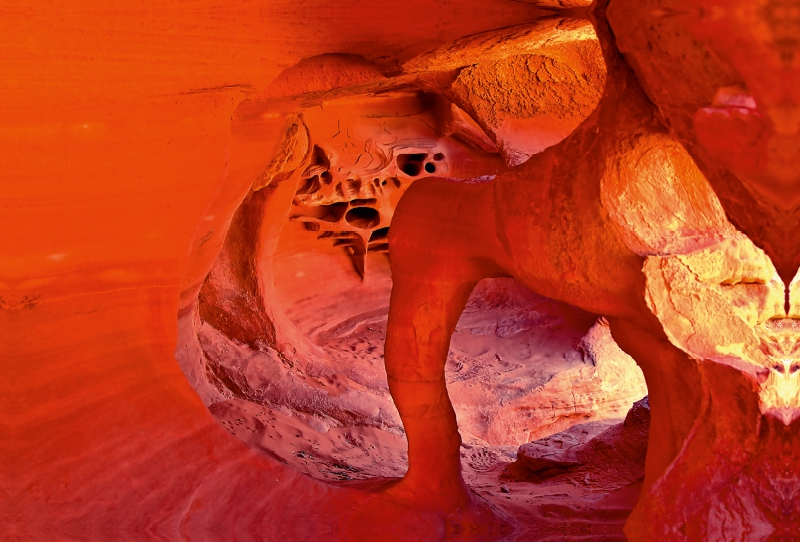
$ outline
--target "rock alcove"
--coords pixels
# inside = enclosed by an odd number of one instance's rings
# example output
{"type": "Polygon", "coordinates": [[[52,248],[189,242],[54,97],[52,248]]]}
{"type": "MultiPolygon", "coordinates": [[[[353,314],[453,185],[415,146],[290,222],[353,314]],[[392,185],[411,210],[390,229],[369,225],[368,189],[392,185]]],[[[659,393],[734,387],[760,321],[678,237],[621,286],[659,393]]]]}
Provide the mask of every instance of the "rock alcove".
{"type": "MultiPolygon", "coordinates": [[[[291,110],[289,125],[270,162],[234,214],[217,259],[200,289],[194,310],[184,312],[179,324],[192,347],[178,349],[181,365],[215,417],[226,429],[255,448],[312,477],[336,483],[378,483],[405,475],[408,466],[407,443],[402,423],[389,392],[384,365],[384,349],[392,283],[389,255],[391,222],[400,199],[412,184],[443,178],[466,184],[487,183],[531,154],[562,139],[592,111],[602,91],[603,68],[596,39],[577,28],[576,36],[548,56],[506,53],[496,71],[478,64],[458,77],[430,69],[450,85],[433,91],[420,77],[393,79],[374,72],[372,85],[330,89],[318,95],[270,96],[259,107],[291,110]],[[537,89],[514,108],[491,103],[488,92],[502,93],[504,86],[488,86],[506,68],[523,71],[528,78],[558,77],[550,89],[537,89]],[[485,93],[472,98],[460,96],[477,77],[485,93]]],[[[526,488],[538,479],[544,504],[581,507],[620,490],[635,494],[641,483],[645,446],[630,466],[607,476],[609,461],[574,460],[570,469],[553,459],[552,468],[537,468],[521,446],[544,439],[545,448],[564,435],[586,444],[598,435],[612,435],[634,403],[648,393],[639,367],[612,340],[607,322],[597,315],[533,293],[510,277],[483,280],[471,295],[452,340],[446,364],[448,391],[455,407],[463,440],[461,453],[466,483],[507,510],[510,487],[526,488]],[[581,489],[565,496],[559,488],[572,479],[581,479],[581,489]]],[[[317,76],[334,77],[364,60],[340,55],[318,58],[317,76]]],[[[296,66],[278,79],[290,89],[303,83],[292,79],[309,74],[296,66]]],[[[633,432],[646,439],[646,423],[633,432]]],[[[526,523],[532,512],[514,511],[526,523]]]]}
{"type": "Polygon", "coordinates": [[[363,491],[357,515],[418,513],[446,529],[492,540],[525,532],[535,539],[605,536],[643,540],[703,540],[733,531],[769,536],[793,531],[794,423],[798,416],[796,253],[787,233],[796,219],[791,201],[769,193],[772,181],[789,186],[793,127],[778,113],[788,102],[765,91],[756,99],[755,66],[722,54],[729,42],[699,41],[702,31],[650,10],[662,29],[649,36],[627,16],[642,7],[621,1],[467,37],[389,67],[353,54],[323,54],[286,70],[260,95],[239,105],[233,117],[231,157],[244,188],[212,209],[231,219],[226,231],[208,230],[195,245],[196,257],[212,262],[206,276],[183,292],[178,358],[185,373],[220,424],[254,448],[313,478],[363,491]],[[681,58],[641,55],[649,39],[663,40],[660,51],[687,51],[681,58]],[[712,125],[729,139],[710,137],[712,125]]]}
{"type": "Polygon", "coordinates": [[[150,5],[124,0],[98,9],[96,1],[3,9],[4,114],[0,118],[5,161],[2,203],[7,235],[0,260],[0,317],[4,323],[0,531],[12,540],[437,541],[616,540],[784,542],[800,533],[800,151],[800,27],[796,0],[415,0],[280,0],[150,5]],[[634,359],[647,386],[623,384],[634,359]]]}

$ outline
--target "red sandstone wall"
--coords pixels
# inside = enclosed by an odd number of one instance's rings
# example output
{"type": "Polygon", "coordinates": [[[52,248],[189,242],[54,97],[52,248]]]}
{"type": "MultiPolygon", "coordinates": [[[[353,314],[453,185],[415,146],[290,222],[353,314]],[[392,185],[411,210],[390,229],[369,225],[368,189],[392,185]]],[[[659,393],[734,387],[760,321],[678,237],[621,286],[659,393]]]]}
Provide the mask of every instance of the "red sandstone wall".
{"type": "MultiPolygon", "coordinates": [[[[447,513],[453,503],[385,495],[311,481],[266,455],[251,450],[216,424],[172,356],[177,343],[176,307],[186,316],[227,232],[229,221],[284,136],[286,112],[259,108],[244,100],[279,96],[278,74],[301,60],[329,51],[360,54],[377,65],[376,71],[396,75],[404,67],[421,85],[448,86],[450,46],[458,37],[532,21],[543,12],[523,2],[266,2],[258,4],[173,3],[169,6],[16,4],[0,7],[0,522],[9,539],[434,540],[512,538],[514,527],[486,510],[471,508],[456,521],[447,513]],[[446,75],[425,79],[417,74],[439,69],[446,75]]],[[[763,36],[787,34],[771,3],[762,14],[738,10],[736,16],[760,17],[772,26],[748,42],[741,26],[685,26],[720,54],[691,57],[695,70],[662,72],[646,68],[653,57],[639,40],[624,43],[633,73],[618,60],[607,95],[632,98],[594,118],[602,144],[595,146],[589,128],[583,130],[564,156],[551,154],[527,164],[538,172],[562,165],[589,178],[618,158],[620,186],[607,183],[601,213],[599,189],[580,187],[571,200],[536,196],[517,169],[499,191],[507,211],[497,227],[522,231],[532,206],[541,204],[571,238],[552,246],[546,264],[558,260],[560,277],[548,284],[564,298],[601,313],[638,294],[637,308],[649,307],[648,326],[658,317],[666,335],[643,337],[636,326],[617,327],[622,344],[663,386],[651,397],[656,435],[651,441],[646,484],[652,498],[638,511],[632,534],[652,533],[662,519],[672,539],[712,537],[725,519],[713,515],[734,509],[748,531],[769,537],[769,521],[782,528],[775,536],[793,536],[794,493],[776,502],[764,480],[795,480],[793,420],[798,409],[788,366],[769,366],[770,356],[794,353],[790,332],[779,321],[775,353],[765,348],[753,330],[780,313],[779,278],[788,284],[796,268],[793,93],[773,93],[798,70],[786,50],[763,49],[763,36]],[[692,226],[708,217],[708,246],[687,235],[676,241],[662,234],[666,212],[654,217],[617,204],[625,198],[631,171],[657,172],[661,163],[676,165],[676,176],[706,214],[685,221],[692,226]],[[688,114],[732,105],[710,91],[745,79],[771,119],[754,161],[729,159],[752,148],[714,144],[714,134],[725,130],[688,114]],[[671,123],[718,193],[733,223],[756,241],[734,233],[711,197],[704,199],[702,173],[681,149],[661,139],[658,111],[681,121],[671,123]],[[574,225],[585,219],[600,231],[609,258],[575,264],[589,240],[574,225]],[[641,121],[649,132],[615,155],[614,138],[641,121]],[[664,160],[625,162],[656,148],[664,160]],[[622,262],[624,279],[609,277],[608,261],[622,262]],[[600,296],[586,296],[593,280],[608,287],[600,296]],[[689,89],[676,106],[670,85],[689,89]],[[744,471],[744,489],[728,483],[744,471]],[[625,234],[606,226],[609,220],[628,228],[625,234]],[[724,58],[728,72],[706,60],[724,58]],[[762,186],[778,179],[786,190],[762,186]],[[708,75],[697,87],[689,76],[708,75]],[[759,50],[768,63],[745,53],[759,50]],[[730,180],[740,174],[753,186],[730,180]]],[[[447,91],[492,136],[508,165],[518,163],[571,131],[549,117],[538,119],[547,136],[515,148],[514,105],[469,90],[482,87],[487,75],[479,69],[464,71],[447,91]]],[[[513,247],[516,270],[537,268],[537,240],[523,239],[513,247]]],[[[668,185],[645,179],[642,199],[652,198],[676,215],[687,210],[659,191],[668,185]]],[[[407,224],[426,208],[420,194],[443,198],[442,183],[418,192],[406,213],[407,224]]],[[[686,11],[654,11],[663,38],[686,11]]],[[[499,244],[488,227],[480,243],[455,243],[455,252],[499,244]]],[[[435,431],[420,423],[419,440],[437,457],[435,431]]],[[[462,194],[467,208],[489,200],[486,192],[462,194]]],[[[530,61],[555,78],[571,77],[545,61],[530,61]]],[[[420,476],[439,474],[432,459],[421,464],[420,476]]],[[[474,54],[484,54],[482,42],[457,42],[474,54]]],[[[578,108],[588,115],[592,96],[577,95],[578,108]]],[[[495,46],[515,37],[504,32],[492,35],[495,46]]],[[[405,228],[412,235],[424,231],[422,220],[405,228]]],[[[627,28],[624,10],[616,13],[617,29],[627,28]]],[[[459,461],[459,439],[446,459],[459,461]]],[[[671,51],[669,37],[656,43],[671,51]]]]}
{"type": "MultiPolygon", "coordinates": [[[[341,539],[340,513],[352,504],[348,491],[325,487],[256,454],[218,426],[189,385],[173,357],[176,334],[175,310],[197,225],[215,197],[233,203],[245,186],[229,169],[230,118],[237,105],[302,58],[332,50],[359,53],[392,67],[420,52],[464,34],[530,20],[537,12],[528,5],[497,0],[488,6],[485,2],[272,2],[223,4],[206,2],[140,3],[7,3],[0,7],[0,139],[2,174],[0,185],[0,342],[3,378],[0,382],[0,521],[4,535],[23,540],[74,539],[105,540],[135,539],[248,540],[341,539]]],[[[358,532],[386,528],[384,519],[366,517],[358,532]]],[[[211,209],[208,226],[224,229],[224,209],[211,209]]],[[[261,149],[272,149],[273,134],[265,133],[261,149]]],[[[399,529],[415,529],[416,519],[399,529]]]]}

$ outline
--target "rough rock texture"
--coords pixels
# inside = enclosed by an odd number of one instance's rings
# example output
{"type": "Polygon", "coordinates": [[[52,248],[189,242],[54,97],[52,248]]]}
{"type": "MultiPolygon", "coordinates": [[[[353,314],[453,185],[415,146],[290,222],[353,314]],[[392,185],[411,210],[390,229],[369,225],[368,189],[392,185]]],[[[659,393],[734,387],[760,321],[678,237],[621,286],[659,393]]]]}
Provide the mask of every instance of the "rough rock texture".
{"type": "MultiPolygon", "coordinates": [[[[790,0],[598,0],[589,8],[577,1],[388,2],[296,0],[213,5],[202,0],[188,5],[4,5],[0,135],[4,170],[0,283],[3,373],[0,409],[0,528],[12,540],[517,540],[622,539],[622,521],[629,540],[792,540],[799,530],[798,269],[800,262],[800,113],[797,6],[790,0]],[[621,456],[597,437],[598,471],[589,461],[537,482],[513,478],[515,447],[491,443],[525,441],[544,420],[525,414],[528,379],[541,383],[529,399],[558,395],[556,417],[571,425],[576,404],[620,410],[595,378],[607,336],[564,361],[580,379],[566,383],[547,361],[539,375],[501,349],[528,344],[549,325],[523,310],[463,312],[485,279],[510,279],[544,297],[605,317],[613,341],[642,367],[652,414],[642,482],[615,477],[642,446],[621,456]],[[336,132],[313,124],[316,111],[359,102],[366,119],[408,120],[427,142],[448,140],[469,151],[446,157],[447,178],[416,180],[397,201],[365,197],[368,184],[343,171],[337,183],[321,181],[333,157],[345,169],[393,144],[368,137],[330,144],[336,132]],[[382,303],[363,319],[349,282],[323,304],[280,290],[281,265],[280,238],[293,226],[338,263],[312,269],[317,278],[349,276],[382,303]],[[347,208],[328,231],[358,238],[367,255],[375,216],[391,216],[388,244],[393,288],[384,327],[386,286],[369,285],[353,241],[336,247],[289,220],[293,212],[324,229],[310,196],[347,208]],[[370,116],[368,105],[400,94],[421,105],[417,113],[370,116]],[[349,377],[337,364],[358,358],[370,369],[349,377]],[[330,328],[309,326],[338,312],[356,311],[330,328]],[[588,383],[592,391],[577,401],[561,396],[588,383]],[[465,375],[459,350],[481,371],[465,375]],[[493,340],[498,359],[474,347],[493,340]],[[242,441],[222,431],[203,403],[242,441]],[[376,376],[385,362],[388,390],[376,376]],[[386,333],[384,360],[375,345],[386,333]],[[297,471],[338,482],[323,484],[297,471]]],[[[438,165],[414,142],[410,159],[387,167],[438,165]]],[[[375,268],[376,277],[388,277],[385,254],[374,254],[375,268]]]]}
{"type": "Polygon", "coordinates": [[[521,540],[551,541],[566,540],[627,540],[621,528],[641,493],[648,434],[649,411],[646,398],[635,404],[623,421],[608,420],[577,425],[566,431],[523,446],[511,457],[477,477],[467,468],[464,475],[471,483],[492,481],[487,475],[493,474],[500,477],[491,487],[500,502],[505,501],[507,508],[525,521],[526,533],[520,536],[521,540]],[[552,458],[559,458],[555,466],[552,458]]]}
{"type": "Polygon", "coordinates": [[[614,426],[616,421],[612,419],[598,422],[590,422],[574,426],[565,431],[520,446],[517,455],[517,460],[520,466],[535,474],[582,465],[582,461],[578,458],[577,453],[583,446],[597,435],[614,426]]]}
{"type": "Polygon", "coordinates": [[[645,398],[634,404],[620,425],[609,421],[587,423],[574,426],[566,431],[520,446],[517,456],[518,465],[541,477],[565,469],[586,465],[597,471],[604,469],[610,469],[621,473],[630,469],[626,483],[631,483],[644,476],[644,467],[650,418],[649,402],[645,398]]]}
{"type": "Polygon", "coordinates": [[[371,83],[386,78],[379,66],[359,55],[349,54],[326,53],[315,57],[300,60],[297,64],[279,74],[262,93],[260,97],[271,99],[316,92],[371,83]]]}
{"type": "Polygon", "coordinates": [[[479,443],[467,441],[462,444],[461,455],[465,479],[478,494],[513,514],[526,529],[517,540],[553,541],[564,540],[626,540],[622,527],[641,493],[648,434],[649,412],[644,399],[634,406],[624,420],[612,419],[579,424],[563,432],[520,447],[487,449],[479,443]],[[580,452],[571,468],[550,468],[533,472],[522,464],[522,451],[538,445],[576,438],[580,443],[580,452]]]}
{"type": "Polygon", "coordinates": [[[590,419],[620,417],[629,409],[632,402],[646,393],[644,380],[635,362],[613,342],[606,321],[598,321],[580,339],[567,336],[563,308],[553,303],[527,296],[521,288],[490,287],[477,288],[458,324],[445,370],[449,394],[457,412],[460,428],[487,442],[498,445],[519,444],[559,431],[571,424],[590,419]],[[541,329],[537,334],[530,333],[531,327],[541,329]],[[492,375],[488,370],[491,366],[498,374],[492,375]],[[497,360],[487,364],[487,358],[497,360]]]}
{"type": "MultiPolygon", "coordinates": [[[[335,246],[343,247],[351,257],[356,272],[364,278],[368,253],[388,252],[388,227],[399,199],[413,181],[431,175],[464,178],[495,173],[499,167],[497,157],[463,144],[464,138],[440,137],[445,127],[439,127],[442,108],[450,105],[419,93],[406,92],[383,95],[366,100],[362,97],[328,102],[323,106],[306,109],[303,114],[314,144],[308,163],[304,165],[298,182],[291,212],[291,219],[303,222],[309,230],[317,232],[320,239],[330,239],[335,246]]],[[[486,138],[478,128],[475,139],[486,138]]],[[[451,128],[450,133],[464,131],[451,128]]]]}
{"type": "Polygon", "coordinates": [[[788,37],[798,28],[794,2],[772,1],[761,4],[737,1],[718,7],[710,7],[712,3],[675,0],[665,3],[620,0],[611,3],[608,16],[614,30],[617,44],[625,54],[649,98],[669,117],[670,125],[718,194],[734,225],[745,233],[770,256],[785,283],[790,281],[800,265],[800,240],[791,232],[796,231],[800,217],[800,177],[797,172],[800,131],[800,97],[795,83],[800,75],[796,59],[798,48],[796,40],[788,37]],[[679,20],[667,17],[655,18],[651,27],[637,24],[637,19],[652,9],[680,11],[687,16],[679,20]],[[711,19],[700,15],[707,9],[716,10],[711,19]]]}
{"type": "Polygon", "coordinates": [[[539,54],[520,54],[464,68],[453,84],[451,91],[461,106],[471,113],[492,137],[510,165],[519,165],[535,154],[561,141],[581,123],[597,105],[605,79],[605,72],[596,40],[586,40],[554,48],[550,56],[539,54]]]}
{"type": "MultiPolygon", "coordinates": [[[[205,322],[195,327],[208,376],[216,385],[216,393],[207,400],[216,416],[250,443],[259,434],[258,447],[278,454],[294,466],[298,462],[282,446],[272,445],[263,434],[279,437],[267,428],[215,405],[245,399],[253,410],[295,416],[294,426],[305,435],[317,433],[320,440],[332,429],[344,431],[373,431],[374,437],[386,442],[388,453],[373,451],[368,462],[331,450],[329,464],[347,464],[359,471],[350,478],[361,478],[382,474],[368,463],[374,459],[382,464],[405,451],[402,428],[389,396],[382,360],[390,284],[387,262],[376,262],[375,274],[363,282],[344,264],[345,256],[331,246],[324,252],[309,231],[290,227],[275,254],[280,305],[290,307],[286,314],[319,350],[288,363],[273,350],[259,351],[233,341],[205,322]],[[323,266],[332,271],[322,285],[310,270],[323,266]]],[[[615,346],[604,321],[592,325],[594,316],[534,295],[507,278],[486,281],[473,294],[452,342],[448,365],[449,388],[465,434],[490,447],[513,446],[586,420],[619,417],[646,391],[641,373],[630,358],[615,346]]],[[[317,441],[304,441],[301,448],[316,458],[321,454],[313,448],[317,441]]],[[[180,325],[195,328],[191,320],[186,319],[180,325]]],[[[404,460],[394,468],[406,469],[404,460]]]]}
{"type": "Polygon", "coordinates": [[[465,36],[419,55],[403,64],[404,71],[411,73],[425,71],[444,71],[479,64],[489,64],[503,60],[509,57],[536,54],[551,54],[555,51],[563,51],[564,46],[570,48],[583,42],[596,42],[596,36],[589,21],[571,17],[551,16],[530,24],[520,24],[465,36]]]}

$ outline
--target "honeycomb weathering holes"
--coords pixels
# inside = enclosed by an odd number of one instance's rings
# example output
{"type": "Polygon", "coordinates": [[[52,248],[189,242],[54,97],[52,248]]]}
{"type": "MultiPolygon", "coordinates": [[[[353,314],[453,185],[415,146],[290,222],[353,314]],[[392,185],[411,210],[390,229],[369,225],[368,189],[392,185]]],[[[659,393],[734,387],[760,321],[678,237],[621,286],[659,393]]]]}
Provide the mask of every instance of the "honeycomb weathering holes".
{"type": "MultiPolygon", "coordinates": [[[[368,375],[362,363],[383,368],[382,331],[391,284],[387,257],[377,257],[367,282],[366,269],[368,254],[389,252],[389,228],[398,203],[410,184],[465,180],[496,175],[507,166],[499,151],[473,142],[487,137],[477,125],[466,127],[448,115],[421,105],[413,93],[396,96],[360,98],[350,105],[346,99],[303,111],[297,122],[304,124],[311,149],[302,162],[280,170],[269,190],[257,191],[247,198],[226,243],[225,250],[203,292],[201,346],[213,373],[206,373],[222,395],[257,403],[267,409],[277,406],[302,414],[285,416],[282,423],[291,424],[313,418],[312,426],[344,431],[354,427],[399,427],[388,393],[373,387],[382,380],[368,375]],[[358,284],[335,259],[347,257],[361,280],[358,284]],[[285,209],[301,229],[282,222],[285,209]],[[280,249],[292,254],[274,265],[280,249]],[[342,352],[330,350],[333,341],[342,342],[342,352]],[[370,299],[371,292],[384,291],[385,297],[370,299]],[[307,242],[312,236],[321,242],[307,242]]],[[[510,414],[513,424],[501,416],[484,437],[500,441],[532,438],[531,432],[563,429],[572,415],[559,416],[556,425],[524,413],[510,414]]],[[[466,409],[479,400],[469,387],[462,389],[466,409]]],[[[486,424],[468,416],[464,424],[478,432],[486,424]]],[[[323,456],[314,448],[305,455],[291,456],[290,461],[323,456]]],[[[586,380],[587,394],[608,395],[586,380]]],[[[337,460],[328,474],[338,477],[352,475],[332,472],[347,463],[337,460]]],[[[215,415],[228,417],[228,405],[214,409],[215,415]]],[[[600,411],[587,403],[583,412],[593,416],[600,411]]],[[[492,323],[478,326],[499,337],[492,323]]],[[[503,395],[510,391],[500,388],[482,392],[503,395]]],[[[494,371],[493,360],[484,370],[494,371]]],[[[547,392],[532,401],[545,400],[547,392]]],[[[497,317],[490,311],[485,318],[497,317]]]]}
{"type": "Polygon", "coordinates": [[[348,224],[361,229],[369,229],[378,225],[381,220],[380,214],[376,209],[369,207],[353,207],[345,214],[345,219],[348,224]]]}
{"type": "Polygon", "coordinates": [[[388,237],[389,227],[384,227],[386,228],[381,228],[373,231],[370,237],[370,242],[382,239],[387,239],[388,237]]]}
{"type": "Polygon", "coordinates": [[[412,178],[420,175],[423,169],[425,161],[428,155],[424,153],[416,153],[412,154],[399,154],[396,159],[398,168],[404,173],[412,178]]]}
{"type": "Polygon", "coordinates": [[[454,179],[467,179],[494,174],[504,161],[496,149],[491,152],[463,137],[451,126],[450,103],[447,98],[422,92],[401,92],[371,97],[365,103],[364,98],[336,100],[321,107],[304,110],[303,115],[312,144],[296,184],[290,219],[306,223],[306,230],[317,232],[318,239],[348,239],[347,243],[337,242],[333,245],[344,247],[352,262],[355,271],[363,278],[368,252],[386,252],[389,241],[384,238],[380,244],[370,240],[371,231],[388,227],[400,198],[412,183],[431,175],[454,179]]]}

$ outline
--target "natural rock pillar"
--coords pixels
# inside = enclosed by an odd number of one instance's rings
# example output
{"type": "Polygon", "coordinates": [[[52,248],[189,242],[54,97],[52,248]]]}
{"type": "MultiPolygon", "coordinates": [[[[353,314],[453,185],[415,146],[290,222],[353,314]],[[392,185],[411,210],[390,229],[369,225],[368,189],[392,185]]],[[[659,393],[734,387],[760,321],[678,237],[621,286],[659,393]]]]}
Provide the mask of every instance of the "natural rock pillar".
{"type": "Polygon", "coordinates": [[[484,255],[498,247],[491,208],[492,187],[490,183],[457,185],[459,190],[453,190],[454,182],[432,179],[412,186],[400,204],[390,236],[390,256],[392,264],[393,283],[386,348],[386,366],[390,390],[403,422],[409,445],[409,471],[396,491],[413,493],[416,502],[427,502],[436,507],[453,511],[470,506],[471,497],[461,477],[460,452],[461,441],[453,408],[447,393],[444,370],[451,336],[472,289],[481,278],[501,275],[504,271],[484,255]]]}

